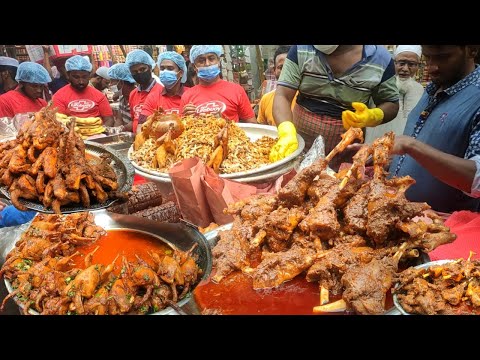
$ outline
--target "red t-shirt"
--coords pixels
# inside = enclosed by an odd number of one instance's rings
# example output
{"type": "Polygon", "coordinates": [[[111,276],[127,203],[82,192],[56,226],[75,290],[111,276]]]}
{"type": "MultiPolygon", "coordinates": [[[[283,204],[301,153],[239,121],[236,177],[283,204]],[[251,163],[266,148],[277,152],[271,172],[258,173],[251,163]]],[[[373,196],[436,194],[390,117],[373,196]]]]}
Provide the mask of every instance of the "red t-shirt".
{"type": "Polygon", "coordinates": [[[200,84],[186,90],[181,99],[181,110],[187,103],[193,103],[196,107],[196,113],[201,114],[214,113],[220,111],[224,117],[237,122],[241,119],[243,120],[255,117],[254,113],[247,95],[245,91],[240,85],[223,80],[220,80],[212,85],[206,86],[200,84]]]}
{"type": "Polygon", "coordinates": [[[93,117],[101,117],[112,116],[113,112],[107,98],[103,93],[91,86],[87,86],[82,92],[78,91],[69,84],[61,88],[54,94],[52,98],[54,106],[58,107],[58,112],[62,113],[69,116],[74,116],[82,118],[93,117]]]}
{"type": "Polygon", "coordinates": [[[140,115],[150,116],[155,110],[162,108],[167,114],[171,113],[175,113],[181,115],[181,107],[180,109],[181,97],[183,90],[179,95],[169,96],[167,94],[165,88],[160,87],[156,87],[152,89],[146,98],[140,115]]]}
{"type": "Polygon", "coordinates": [[[129,96],[129,101],[131,116],[133,124],[133,131],[135,134],[138,123],[139,117],[141,115],[144,104],[147,97],[150,93],[159,91],[160,93],[164,88],[158,83],[155,80],[152,88],[146,90],[140,91],[138,87],[131,92],[129,96]]]}
{"type": "Polygon", "coordinates": [[[18,90],[12,90],[0,96],[0,117],[13,117],[19,113],[36,112],[47,105],[46,101],[41,98],[36,99],[32,99],[27,96],[18,90]]]}

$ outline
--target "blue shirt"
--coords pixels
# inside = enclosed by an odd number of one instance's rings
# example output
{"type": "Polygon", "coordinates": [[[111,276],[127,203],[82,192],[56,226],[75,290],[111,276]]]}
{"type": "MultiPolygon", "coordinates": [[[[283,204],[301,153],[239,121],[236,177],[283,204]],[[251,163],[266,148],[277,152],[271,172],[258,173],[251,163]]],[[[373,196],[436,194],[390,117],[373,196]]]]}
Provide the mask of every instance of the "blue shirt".
{"type": "Polygon", "coordinates": [[[10,205],[4,208],[0,213],[0,227],[7,227],[11,226],[20,225],[28,222],[34,218],[36,214],[36,211],[28,210],[30,211],[21,211],[17,209],[14,206],[10,205]]]}
{"type": "MultiPolygon", "coordinates": [[[[419,102],[409,115],[404,133],[443,152],[466,159],[472,159],[480,154],[480,67],[477,66],[475,70],[457,83],[435,95],[438,88],[433,82],[429,84],[419,102]]],[[[448,185],[433,176],[410,156],[395,156],[390,168],[390,174],[394,176],[411,175],[417,182],[409,188],[406,194],[408,200],[426,202],[435,210],[443,212],[452,212],[458,210],[467,210],[478,211],[480,207],[480,200],[467,195],[463,192],[448,185]]]]}

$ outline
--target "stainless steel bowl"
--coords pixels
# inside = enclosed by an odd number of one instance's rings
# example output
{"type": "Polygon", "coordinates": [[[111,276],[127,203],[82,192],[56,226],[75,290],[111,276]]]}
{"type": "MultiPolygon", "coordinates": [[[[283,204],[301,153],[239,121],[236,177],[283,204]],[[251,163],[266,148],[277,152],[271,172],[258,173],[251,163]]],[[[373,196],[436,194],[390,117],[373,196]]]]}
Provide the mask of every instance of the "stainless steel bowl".
{"type": "MultiPolygon", "coordinates": [[[[106,229],[127,229],[144,232],[153,235],[156,239],[165,243],[171,247],[179,249],[183,251],[188,251],[195,243],[199,244],[193,252],[198,256],[197,264],[203,273],[199,281],[207,279],[210,274],[212,266],[212,257],[210,247],[204,236],[196,228],[183,223],[163,223],[129,215],[115,214],[103,210],[94,212],[96,224],[106,229]]],[[[0,236],[2,240],[0,243],[0,268],[5,261],[6,256],[13,248],[23,232],[29,226],[25,224],[20,229],[23,231],[9,231],[8,228],[4,232],[0,231],[0,236]]],[[[150,315],[175,315],[177,313],[171,306],[150,315]]],[[[190,291],[186,297],[179,301],[176,305],[182,307],[193,298],[190,291]]],[[[9,294],[12,290],[9,280],[4,279],[5,287],[9,294]]],[[[5,289],[2,289],[4,284],[0,282],[0,294],[6,294],[5,289]]],[[[39,314],[32,310],[30,313],[35,314],[39,314]]]]}
{"type": "MultiPolygon", "coordinates": [[[[452,260],[446,259],[447,260],[442,260],[432,261],[421,264],[414,267],[416,269],[427,269],[431,266],[438,266],[450,263],[456,260],[452,260]]],[[[393,294],[393,301],[396,308],[402,315],[415,315],[405,311],[401,305],[398,299],[397,294],[393,294]]]]}

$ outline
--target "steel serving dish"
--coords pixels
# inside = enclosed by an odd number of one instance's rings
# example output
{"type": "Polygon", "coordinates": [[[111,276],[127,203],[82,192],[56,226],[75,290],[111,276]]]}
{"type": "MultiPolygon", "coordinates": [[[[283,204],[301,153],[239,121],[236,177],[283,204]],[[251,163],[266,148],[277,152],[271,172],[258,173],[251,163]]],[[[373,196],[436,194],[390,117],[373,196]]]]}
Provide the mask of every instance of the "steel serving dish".
{"type": "MultiPolygon", "coordinates": [[[[447,259],[445,260],[439,260],[426,262],[422,264],[418,265],[413,268],[417,269],[427,269],[432,266],[438,266],[447,264],[455,261],[456,260],[447,259]]],[[[405,315],[413,315],[413,314],[406,312],[403,308],[398,299],[397,294],[393,294],[393,301],[396,308],[400,314],[405,315]]]]}
{"type": "MultiPolygon", "coordinates": [[[[109,155],[112,160],[112,167],[116,174],[119,187],[118,186],[118,191],[123,192],[127,192],[131,189],[133,182],[135,173],[135,169],[125,155],[123,155],[114,150],[109,147],[90,141],[84,141],[86,148],[86,154],[92,155],[98,157],[104,154],[109,155]]],[[[117,199],[107,199],[107,201],[103,203],[93,202],[89,208],[86,208],[77,204],[72,204],[61,206],[61,212],[65,214],[83,211],[92,211],[107,208],[117,201],[117,199]]],[[[44,213],[53,213],[53,210],[45,208],[43,204],[25,199],[20,199],[20,203],[24,205],[29,209],[44,213]]],[[[0,186],[0,192],[3,194],[10,200],[11,198],[7,186],[0,186]]]]}
{"type": "MultiPolygon", "coordinates": [[[[297,133],[298,147],[296,151],[279,161],[246,171],[228,174],[220,174],[219,176],[224,178],[233,179],[246,178],[253,175],[264,174],[289,163],[296,159],[302,152],[305,146],[305,140],[297,133]]],[[[276,139],[278,135],[277,128],[274,126],[246,123],[237,123],[238,126],[243,129],[251,141],[255,141],[263,136],[268,136],[276,139]]],[[[133,144],[128,151],[128,157],[135,169],[147,174],[152,175],[156,177],[170,180],[168,173],[159,172],[139,165],[132,158],[133,144]]]]}
{"type": "MultiPolygon", "coordinates": [[[[183,251],[188,251],[196,242],[198,245],[192,253],[198,255],[197,264],[202,270],[202,276],[199,281],[206,280],[210,274],[212,265],[212,258],[210,246],[206,239],[196,228],[183,223],[163,223],[142,218],[130,215],[114,214],[104,210],[93,212],[95,219],[95,223],[107,230],[122,229],[144,232],[165,243],[172,248],[177,248],[183,251]]],[[[0,235],[3,239],[0,243],[0,268],[5,261],[6,256],[13,248],[23,232],[28,228],[29,224],[24,224],[16,231],[10,231],[2,234],[2,229],[0,229],[0,235]]],[[[158,312],[153,313],[150,315],[176,315],[177,313],[173,308],[168,307],[158,312]]],[[[193,298],[191,291],[184,298],[177,303],[178,306],[183,307],[193,298]]],[[[5,286],[9,294],[13,290],[8,279],[4,279],[5,286]]],[[[30,309],[30,314],[39,314],[35,311],[30,309]]],[[[0,289],[0,295],[6,292],[0,289]]]]}

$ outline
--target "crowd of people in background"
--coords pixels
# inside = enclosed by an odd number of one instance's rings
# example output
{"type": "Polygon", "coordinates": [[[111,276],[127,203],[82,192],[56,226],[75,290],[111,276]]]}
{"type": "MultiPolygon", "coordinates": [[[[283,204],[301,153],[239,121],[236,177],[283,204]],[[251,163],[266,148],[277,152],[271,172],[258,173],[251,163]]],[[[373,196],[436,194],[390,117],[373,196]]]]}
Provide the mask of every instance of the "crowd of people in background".
{"type": "MultiPolygon", "coordinates": [[[[278,126],[278,140],[270,154],[270,160],[276,161],[289,155],[298,148],[297,132],[304,138],[307,151],[319,135],[323,136],[326,154],[338,143],[341,135],[351,127],[364,128],[367,144],[391,130],[396,134],[390,173],[393,177],[411,175],[418,182],[407,191],[408,199],[428,202],[435,210],[449,212],[460,209],[478,210],[480,206],[480,71],[475,59],[479,57],[479,47],[475,45],[398,45],[392,56],[383,45],[306,45],[280,46],[271,60],[273,65],[268,74],[277,87],[260,99],[257,117],[243,86],[222,79],[221,62],[224,48],[220,45],[193,45],[188,53],[184,48],[159,54],[157,62],[145,50],[133,50],[127,54],[125,63],[117,63],[110,67],[97,67],[90,56],[50,59],[45,45],[43,65],[32,62],[19,62],[12,58],[0,56],[0,117],[11,118],[20,113],[30,113],[40,110],[50,99],[59,112],[79,117],[101,117],[107,132],[130,131],[136,133],[149,115],[160,109],[167,113],[186,115],[217,114],[234,121],[278,126]],[[423,58],[432,80],[425,89],[416,79],[423,58]],[[109,100],[119,102],[114,116],[109,100]]],[[[343,162],[350,162],[358,146],[350,148],[329,164],[336,171],[343,162]]]]}

